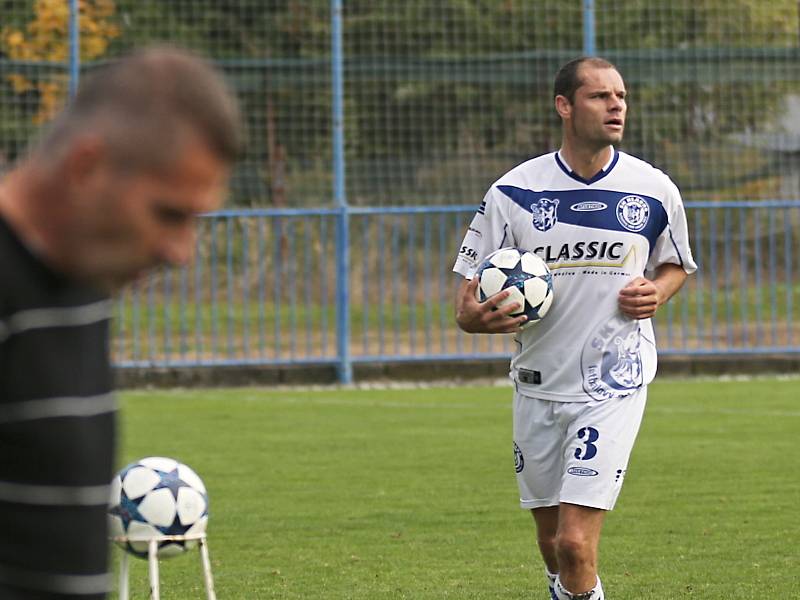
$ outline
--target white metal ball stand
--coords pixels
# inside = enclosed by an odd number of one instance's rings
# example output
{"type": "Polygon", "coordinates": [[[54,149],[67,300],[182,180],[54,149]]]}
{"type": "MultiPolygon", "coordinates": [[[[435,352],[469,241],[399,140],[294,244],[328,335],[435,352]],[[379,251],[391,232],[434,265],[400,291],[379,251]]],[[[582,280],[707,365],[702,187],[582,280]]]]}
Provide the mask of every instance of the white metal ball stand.
{"type": "MultiPolygon", "coordinates": [[[[202,533],[183,535],[163,535],[150,539],[130,538],[126,536],[114,537],[112,541],[119,542],[148,542],[148,553],[150,592],[150,600],[160,600],[160,589],[159,568],[157,552],[159,543],[167,541],[197,541],[199,548],[205,585],[207,600],[216,600],[209,556],[206,534],[202,533]]],[[[123,550],[120,562],[119,585],[119,600],[129,600],[129,553],[123,550]]]]}

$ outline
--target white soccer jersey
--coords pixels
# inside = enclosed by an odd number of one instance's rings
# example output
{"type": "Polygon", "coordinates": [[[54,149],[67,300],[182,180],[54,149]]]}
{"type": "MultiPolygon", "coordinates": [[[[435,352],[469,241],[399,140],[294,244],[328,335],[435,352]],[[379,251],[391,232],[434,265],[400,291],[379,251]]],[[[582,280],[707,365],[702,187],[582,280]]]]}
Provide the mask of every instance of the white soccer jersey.
{"type": "Polygon", "coordinates": [[[521,393],[540,399],[560,401],[602,400],[626,396],[650,382],[655,375],[657,358],[651,319],[635,320],[623,315],[618,306],[618,292],[632,280],[666,263],[679,264],[689,274],[696,270],[689,245],[685,214],[679,190],[665,174],[644,161],[614,149],[612,160],[590,181],[572,172],[558,152],[531,159],[508,172],[491,186],[470,225],[453,270],[471,279],[484,257],[498,248],[513,246],[536,253],[546,261],[553,274],[554,302],[545,318],[516,334],[517,349],[511,361],[511,375],[521,393]]]}

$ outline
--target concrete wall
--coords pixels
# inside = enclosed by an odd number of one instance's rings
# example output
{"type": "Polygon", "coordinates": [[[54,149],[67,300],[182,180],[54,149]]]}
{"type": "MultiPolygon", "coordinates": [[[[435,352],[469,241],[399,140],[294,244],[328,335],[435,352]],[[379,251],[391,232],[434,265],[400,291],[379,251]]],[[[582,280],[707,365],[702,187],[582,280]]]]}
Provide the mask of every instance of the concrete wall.
{"type": "MultiPolygon", "coordinates": [[[[338,381],[335,365],[318,365],[284,366],[202,367],[167,369],[116,369],[116,383],[119,388],[166,387],[293,386],[334,384],[338,381]]],[[[508,360],[492,361],[409,362],[362,364],[354,364],[354,379],[356,383],[406,381],[468,381],[483,379],[499,379],[508,376],[508,360]]],[[[686,377],[697,376],[752,376],[772,374],[800,374],[800,355],[793,354],[755,355],[661,356],[658,376],[686,377]]]]}

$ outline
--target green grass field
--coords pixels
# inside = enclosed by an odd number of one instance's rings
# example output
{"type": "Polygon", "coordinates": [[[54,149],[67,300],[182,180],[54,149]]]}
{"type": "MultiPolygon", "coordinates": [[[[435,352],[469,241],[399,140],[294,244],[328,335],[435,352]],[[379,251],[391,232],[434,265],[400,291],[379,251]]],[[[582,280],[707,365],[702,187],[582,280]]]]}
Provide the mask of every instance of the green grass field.
{"type": "MultiPolygon", "coordinates": [[[[211,499],[209,543],[219,599],[547,599],[539,560],[534,558],[534,534],[530,516],[518,508],[510,435],[510,389],[504,387],[430,389],[286,391],[251,389],[123,392],[121,465],[147,455],[173,456],[195,468],[205,480],[211,499]]],[[[728,600],[796,597],[800,558],[800,481],[797,462],[800,425],[800,380],[767,379],[755,381],[660,381],[651,386],[645,419],[617,508],[607,518],[601,549],[601,574],[610,600],[661,600],[693,598],[728,600]]],[[[198,552],[161,562],[161,598],[180,600],[204,597],[198,552]]],[[[146,562],[136,560],[131,575],[132,598],[147,599],[146,562]]]]}

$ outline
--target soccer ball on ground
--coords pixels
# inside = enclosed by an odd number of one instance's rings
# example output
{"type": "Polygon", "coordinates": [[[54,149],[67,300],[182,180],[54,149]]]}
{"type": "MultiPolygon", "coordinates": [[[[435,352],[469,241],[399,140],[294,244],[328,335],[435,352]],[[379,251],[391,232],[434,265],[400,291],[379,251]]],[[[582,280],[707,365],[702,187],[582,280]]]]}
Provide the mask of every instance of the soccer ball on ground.
{"type": "Polygon", "coordinates": [[[546,315],[553,302],[553,288],[552,275],[545,261],[535,254],[516,248],[501,248],[487,256],[478,268],[476,275],[480,281],[476,291],[476,298],[481,302],[507,288],[511,289],[509,296],[499,303],[498,308],[511,303],[518,303],[521,308],[510,315],[515,317],[524,314],[529,318],[523,327],[536,323],[546,315]]]}
{"type": "MultiPolygon", "coordinates": [[[[191,468],[170,458],[158,457],[148,457],[131,464],[122,469],[112,482],[109,509],[109,525],[112,538],[127,537],[127,541],[115,541],[119,546],[138,557],[147,558],[149,539],[165,536],[198,534],[205,532],[208,516],[208,496],[203,482],[191,468]]],[[[196,545],[196,541],[159,540],[158,545],[158,556],[162,558],[177,555],[196,545]]]]}

